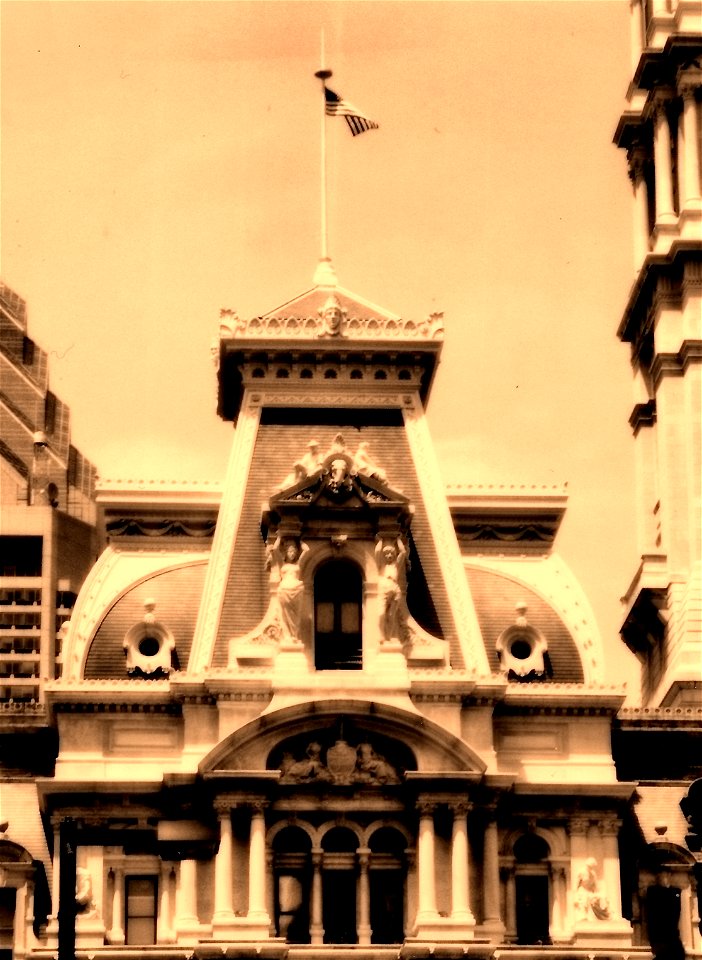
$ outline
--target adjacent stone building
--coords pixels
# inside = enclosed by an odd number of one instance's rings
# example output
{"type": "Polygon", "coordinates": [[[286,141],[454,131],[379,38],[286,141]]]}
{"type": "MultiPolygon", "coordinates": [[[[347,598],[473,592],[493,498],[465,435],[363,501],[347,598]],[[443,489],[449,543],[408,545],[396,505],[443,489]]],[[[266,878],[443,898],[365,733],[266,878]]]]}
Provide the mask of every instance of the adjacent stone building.
{"type": "MultiPolygon", "coordinates": [[[[631,423],[636,435],[643,561],[626,598],[622,638],[643,662],[641,707],[626,706],[617,678],[608,675],[595,617],[578,583],[557,552],[557,533],[568,501],[563,487],[481,489],[479,485],[444,490],[424,417],[443,343],[443,317],[401,317],[340,286],[328,259],[321,262],[311,289],[254,318],[222,310],[217,358],[220,416],[234,425],[230,464],[223,484],[102,484],[97,495],[104,549],[85,577],[63,632],[60,667],[40,676],[41,770],[20,770],[27,809],[46,832],[41,851],[21,841],[11,814],[0,843],[15,957],[308,957],[624,958],[702,955],[698,906],[702,718],[700,608],[700,205],[699,2],[680,0],[670,9],[657,2],[631,6],[637,34],[635,74],[616,140],[629,151],[641,229],[639,271],[619,334],[631,347],[638,394],[631,423]]],[[[19,737],[29,721],[18,710],[14,729],[19,737]]]]}

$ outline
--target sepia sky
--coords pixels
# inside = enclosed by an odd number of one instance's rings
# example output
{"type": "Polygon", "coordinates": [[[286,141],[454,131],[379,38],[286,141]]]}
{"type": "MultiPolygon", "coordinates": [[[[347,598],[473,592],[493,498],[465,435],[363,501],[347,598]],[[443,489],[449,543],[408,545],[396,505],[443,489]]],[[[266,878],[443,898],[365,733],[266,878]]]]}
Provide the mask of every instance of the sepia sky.
{"type": "Polygon", "coordinates": [[[30,335],[51,354],[51,387],[72,409],[73,440],[106,478],[222,479],[233,428],[216,419],[216,382],[210,352],[222,306],[248,316],[266,312],[310,287],[320,248],[320,44],[324,27],[331,87],[379,123],[380,127],[353,139],[342,119],[327,120],[329,163],[329,248],[341,285],[407,318],[445,312],[445,347],[429,408],[429,420],[446,483],[569,484],[570,503],[558,546],[591,598],[611,662],[623,678],[633,665],[617,636],[620,598],[635,570],[632,442],[627,421],[632,403],[628,349],[615,334],[632,279],[631,198],[624,158],[611,143],[631,72],[627,0],[406,0],[362,2],[251,2],[3,0],[2,7],[2,277],[29,305],[30,335]]]}

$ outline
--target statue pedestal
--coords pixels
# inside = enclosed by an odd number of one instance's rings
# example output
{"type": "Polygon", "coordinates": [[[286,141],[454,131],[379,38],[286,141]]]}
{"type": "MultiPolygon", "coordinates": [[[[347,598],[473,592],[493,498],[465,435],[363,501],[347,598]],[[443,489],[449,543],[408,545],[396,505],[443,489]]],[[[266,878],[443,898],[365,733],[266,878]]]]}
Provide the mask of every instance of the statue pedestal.
{"type": "Polygon", "coordinates": [[[105,925],[98,915],[88,916],[77,915],[76,919],[75,930],[75,942],[77,948],[81,948],[99,946],[103,946],[105,938],[105,925]]]}
{"type": "Polygon", "coordinates": [[[573,943],[574,947],[593,948],[624,947],[631,946],[632,940],[632,929],[630,923],[623,919],[610,919],[606,920],[596,920],[576,921],[574,929],[574,938],[573,943]]]}
{"type": "Polygon", "coordinates": [[[416,943],[427,942],[438,943],[472,941],[475,935],[475,919],[469,915],[464,918],[445,917],[439,916],[418,918],[413,932],[412,941],[416,943]]]}

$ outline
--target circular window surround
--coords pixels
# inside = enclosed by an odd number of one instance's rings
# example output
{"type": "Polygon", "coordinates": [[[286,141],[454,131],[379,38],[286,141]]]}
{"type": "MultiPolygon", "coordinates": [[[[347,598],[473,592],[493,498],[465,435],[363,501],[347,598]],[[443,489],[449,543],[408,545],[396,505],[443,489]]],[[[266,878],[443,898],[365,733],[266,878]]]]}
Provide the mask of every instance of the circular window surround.
{"type": "Polygon", "coordinates": [[[172,669],[172,654],[175,647],[175,641],[170,631],[162,624],[156,621],[151,622],[141,621],[132,626],[125,636],[123,643],[126,659],[126,669],[128,674],[151,676],[159,671],[166,674],[170,673],[172,669]]]}
{"type": "Polygon", "coordinates": [[[500,657],[501,671],[505,673],[513,673],[520,677],[524,677],[531,673],[542,674],[546,671],[543,655],[547,652],[548,644],[542,633],[531,626],[518,624],[510,626],[500,634],[496,643],[496,649],[500,657]]]}

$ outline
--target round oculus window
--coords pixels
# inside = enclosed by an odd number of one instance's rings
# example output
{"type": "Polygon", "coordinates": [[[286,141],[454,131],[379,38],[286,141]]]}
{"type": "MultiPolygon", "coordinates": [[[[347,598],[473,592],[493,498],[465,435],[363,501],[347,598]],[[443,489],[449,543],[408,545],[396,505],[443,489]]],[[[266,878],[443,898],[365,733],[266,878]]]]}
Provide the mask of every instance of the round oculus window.
{"type": "Polygon", "coordinates": [[[510,653],[515,659],[522,660],[526,660],[531,656],[533,649],[531,642],[526,637],[520,636],[513,640],[510,646],[510,653]]]}
{"type": "Polygon", "coordinates": [[[160,643],[158,639],[152,636],[146,635],[148,636],[143,637],[139,643],[138,648],[140,654],[145,657],[152,657],[159,653],[160,647],[160,643]]]}

